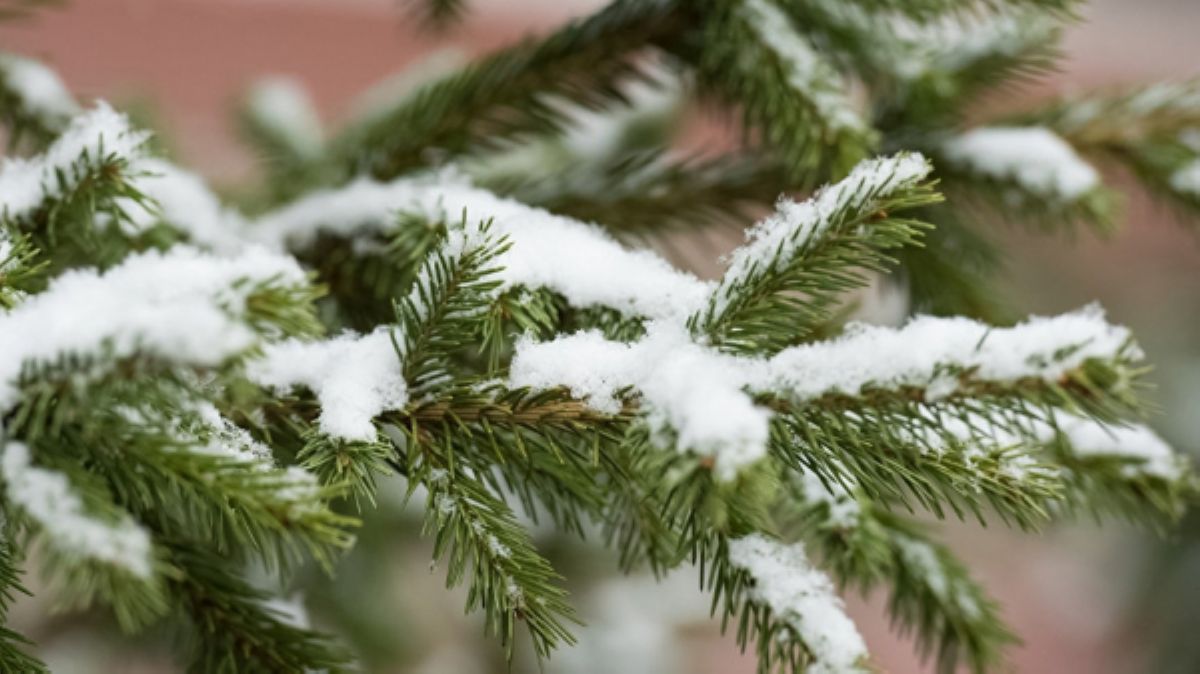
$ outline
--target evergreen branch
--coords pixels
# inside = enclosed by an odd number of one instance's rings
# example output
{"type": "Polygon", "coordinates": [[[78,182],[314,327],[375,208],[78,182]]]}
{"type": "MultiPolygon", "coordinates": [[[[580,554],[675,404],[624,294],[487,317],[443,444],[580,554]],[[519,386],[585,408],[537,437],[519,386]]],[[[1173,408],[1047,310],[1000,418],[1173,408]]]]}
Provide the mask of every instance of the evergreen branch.
{"type": "Polygon", "coordinates": [[[1185,504],[1193,498],[1199,486],[1190,464],[1177,455],[1149,429],[1140,425],[1107,425],[1090,419],[1059,412],[1043,427],[1034,429],[1046,443],[1049,459],[1061,468],[1067,486],[1065,509],[1091,512],[1096,518],[1111,515],[1164,530],[1178,521],[1185,510],[1185,504]]]}
{"type": "Polygon", "coordinates": [[[8,614],[16,593],[27,595],[31,594],[21,583],[17,560],[14,554],[15,544],[12,521],[7,519],[5,528],[0,534],[0,670],[38,674],[49,674],[49,670],[44,663],[25,651],[34,645],[29,639],[7,626],[8,614]]]}
{"type": "Polygon", "coordinates": [[[1081,158],[1065,141],[1046,129],[1038,127],[994,127],[976,129],[949,140],[936,151],[947,192],[961,202],[988,205],[994,213],[1006,218],[1029,220],[1049,228],[1058,228],[1076,222],[1087,223],[1102,233],[1111,230],[1115,217],[1116,196],[1104,187],[1098,172],[1081,158]]]}
{"type": "Polygon", "coordinates": [[[0,626],[0,666],[4,671],[21,672],[31,674],[49,674],[49,670],[45,664],[24,650],[33,645],[28,639],[19,633],[5,626],[0,626]]]}
{"type": "Polygon", "coordinates": [[[395,224],[386,234],[348,238],[327,234],[319,235],[311,246],[297,252],[297,257],[316,270],[317,276],[329,289],[329,295],[341,321],[355,329],[368,331],[395,318],[395,298],[404,296],[410,288],[423,261],[445,238],[447,227],[443,221],[431,221],[422,215],[401,211],[393,216],[395,224]]]}
{"type": "Polygon", "coordinates": [[[894,624],[902,633],[915,632],[918,648],[925,658],[935,653],[938,672],[951,672],[966,664],[974,673],[989,671],[1000,664],[1003,648],[1015,641],[1001,620],[997,606],[946,548],[930,541],[917,525],[853,495],[833,482],[828,487],[815,474],[805,473],[797,496],[798,516],[796,523],[831,568],[840,585],[856,586],[866,594],[882,581],[892,586],[889,610],[894,624]]]}
{"type": "Polygon", "coordinates": [[[824,189],[808,203],[781,202],[776,216],[760,223],[750,234],[750,242],[732,254],[730,267],[702,313],[689,317],[689,328],[715,345],[730,351],[770,353],[804,337],[826,319],[843,292],[867,283],[861,269],[885,269],[885,251],[914,244],[924,226],[919,222],[895,217],[895,213],[937,202],[938,196],[920,182],[930,169],[920,155],[904,155],[859,166],[847,179],[824,189]]]}
{"type": "Polygon", "coordinates": [[[961,124],[964,117],[979,100],[1012,91],[1055,70],[1062,57],[1060,47],[1063,19],[1072,15],[1049,16],[1042,12],[1030,12],[998,15],[916,29],[915,41],[891,46],[892,55],[888,60],[894,70],[882,83],[882,96],[876,115],[880,128],[892,133],[912,132],[913,128],[938,131],[961,124]]]}
{"type": "Polygon", "coordinates": [[[748,138],[757,133],[757,152],[778,158],[787,174],[795,181],[812,181],[813,176],[844,173],[867,154],[878,139],[854,107],[839,74],[792,25],[788,17],[767,0],[742,0],[738,2],[722,2],[706,16],[702,42],[694,46],[695,54],[684,54],[695,64],[701,87],[740,109],[748,138]]]}
{"type": "Polygon", "coordinates": [[[1197,148],[1197,144],[1189,135],[1183,135],[1176,141],[1146,142],[1125,151],[1114,150],[1107,155],[1117,162],[1125,165],[1150,193],[1174,206],[1183,221],[1189,223],[1194,222],[1200,211],[1200,152],[1197,148]]]}
{"type": "Polygon", "coordinates": [[[473,443],[490,451],[458,458],[497,493],[506,491],[515,495],[535,522],[539,509],[546,511],[561,529],[583,535],[582,516],[598,517],[606,503],[597,471],[607,474],[620,463],[596,452],[600,446],[619,442],[628,418],[598,413],[557,390],[536,394],[505,390],[492,383],[482,383],[450,392],[436,400],[412,406],[403,413],[384,418],[400,427],[418,426],[436,434],[439,428],[451,427],[458,441],[473,443]],[[503,488],[492,476],[497,475],[504,481],[503,488]]]}
{"type": "Polygon", "coordinates": [[[976,12],[984,10],[995,11],[1018,9],[1033,9],[1070,14],[1081,4],[1080,0],[849,0],[849,4],[857,5],[868,11],[885,11],[911,15],[917,18],[928,19],[947,14],[976,12]]]}
{"type": "Polygon", "coordinates": [[[297,455],[297,461],[305,470],[315,475],[320,483],[339,492],[343,492],[354,501],[356,508],[361,511],[363,500],[375,506],[376,476],[391,474],[391,467],[389,461],[392,457],[392,447],[381,440],[372,442],[342,440],[314,430],[306,433],[304,445],[297,455]]]}
{"type": "Polygon", "coordinates": [[[1181,134],[1200,127],[1200,81],[1158,83],[1139,87],[1091,92],[1057,100],[1015,116],[1005,123],[1044,126],[1053,130],[1075,146],[1085,151],[1135,147],[1140,143],[1176,138],[1181,134]]]}
{"type": "Polygon", "coordinates": [[[1060,100],[1016,117],[1023,123],[1041,124],[1053,129],[1081,150],[1102,160],[1125,167],[1150,191],[1177,206],[1190,217],[1200,213],[1200,177],[1200,143],[1195,130],[1200,128],[1200,89],[1196,82],[1158,84],[1126,90],[1103,91],[1060,100]]]}
{"type": "Polygon", "coordinates": [[[447,587],[457,586],[470,572],[467,610],[481,609],[485,612],[487,631],[501,639],[511,660],[516,623],[523,622],[528,630],[537,656],[544,659],[558,644],[575,642],[564,623],[577,622],[572,609],[566,601],[566,592],[557,586],[559,578],[549,563],[534,548],[528,534],[517,522],[509,506],[495,495],[485,482],[463,465],[458,457],[469,445],[456,446],[459,441],[447,423],[436,437],[427,438],[419,425],[409,427],[403,461],[411,492],[419,483],[428,491],[425,532],[435,534],[434,560],[447,559],[447,587]]]}
{"type": "Polygon", "coordinates": [[[983,435],[960,438],[942,430],[939,425],[967,415],[965,411],[952,409],[940,409],[925,420],[904,414],[857,412],[849,419],[833,414],[778,415],[772,454],[782,463],[797,471],[808,470],[859,484],[870,499],[900,503],[911,510],[918,506],[944,518],[948,510],[961,519],[969,513],[983,523],[986,505],[1005,521],[1030,529],[1050,518],[1050,503],[1060,497],[1064,487],[1052,467],[1038,462],[1027,447],[1002,445],[983,435]]]}
{"type": "Polygon", "coordinates": [[[56,470],[32,465],[29,446],[18,442],[8,442],[0,459],[9,514],[19,514],[31,541],[35,535],[44,554],[43,563],[62,587],[61,594],[71,608],[88,608],[97,598],[112,607],[120,624],[127,629],[139,627],[166,613],[168,607],[162,586],[161,573],[164,569],[147,531],[114,500],[103,484],[90,477],[80,463],[58,460],[56,470]]]}
{"type": "Polygon", "coordinates": [[[120,225],[129,219],[126,209],[130,204],[141,204],[144,198],[132,183],[130,163],[141,155],[146,136],[131,130],[125,117],[101,102],[96,108],[76,117],[62,134],[44,153],[24,162],[9,162],[0,173],[0,189],[4,195],[0,205],[0,224],[27,233],[34,244],[48,256],[54,270],[81,265],[112,265],[133,249],[145,245],[139,238],[153,241],[154,233],[125,232],[120,225]]]}
{"type": "Polygon", "coordinates": [[[715,607],[724,599],[723,616],[738,616],[738,641],[743,649],[753,640],[758,657],[758,671],[762,674],[773,671],[808,672],[870,672],[866,647],[851,620],[843,612],[841,602],[828,578],[810,565],[800,545],[788,546],[760,534],[754,534],[722,544],[710,575],[715,607]]]}
{"type": "Polygon", "coordinates": [[[195,543],[170,540],[171,562],[180,572],[170,585],[181,611],[189,621],[194,635],[188,672],[297,672],[315,668],[332,673],[352,671],[350,657],[327,637],[290,621],[267,604],[268,594],[252,586],[233,572],[225,559],[195,543]]]}
{"type": "Polygon", "coordinates": [[[361,126],[349,129],[336,141],[334,153],[352,171],[366,171],[379,178],[388,179],[444,158],[501,146],[504,142],[561,131],[568,118],[566,101],[592,110],[624,102],[620,82],[648,77],[637,57],[655,41],[671,35],[681,27],[674,3],[666,0],[618,0],[591,17],[573,22],[541,40],[527,41],[496,53],[459,72],[419,89],[389,113],[379,115],[361,126]]]}
{"type": "Polygon", "coordinates": [[[0,310],[8,310],[13,308],[25,298],[48,263],[39,259],[38,250],[32,243],[27,235],[19,232],[9,232],[0,226],[0,310]]]}
{"type": "Polygon", "coordinates": [[[451,377],[450,360],[460,350],[475,343],[480,318],[487,314],[494,291],[501,285],[493,276],[500,270],[494,263],[508,248],[507,243],[489,236],[489,223],[468,226],[465,212],[460,225],[449,229],[445,243],[426,258],[408,295],[395,304],[397,332],[393,337],[405,380],[412,391],[419,393],[443,384],[451,377]]]}
{"type": "Polygon", "coordinates": [[[23,389],[22,404],[12,413],[9,431],[36,442],[45,454],[57,457],[71,456],[87,446],[90,471],[103,478],[114,499],[140,520],[170,522],[183,526],[224,554],[236,559],[256,558],[270,565],[283,564],[306,552],[328,566],[334,552],[350,544],[346,529],[354,521],[331,512],[324,504],[334,493],[319,488],[312,476],[294,469],[276,468],[267,450],[220,416],[213,407],[195,403],[194,393],[172,373],[159,368],[155,385],[141,378],[148,373],[131,364],[123,373],[128,377],[79,386],[66,379],[46,378],[23,389]]]}
{"type": "Polygon", "coordinates": [[[903,285],[907,288],[913,313],[943,316],[961,315],[994,324],[1012,324],[1013,317],[1003,298],[997,298],[992,282],[1003,270],[1004,261],[996,244],[968,223],[968,216],[950,203],[918,211],[914,218],[934,225],[926,232],[922,246],[905,247],[895,252],[903,285]]]}

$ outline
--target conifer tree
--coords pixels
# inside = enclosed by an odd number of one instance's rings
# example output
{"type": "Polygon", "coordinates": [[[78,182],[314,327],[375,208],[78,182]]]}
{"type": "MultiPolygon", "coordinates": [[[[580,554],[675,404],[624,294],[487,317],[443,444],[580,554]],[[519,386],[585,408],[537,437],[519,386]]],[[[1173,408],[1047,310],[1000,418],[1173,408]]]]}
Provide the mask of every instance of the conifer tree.
{"type": "MultiPolygon", "coordinates": [[[[1053,230],[1115,227],[1118,200],[1097,167],[1126,169],[1188,217],[1200,210],[1200,88],[1193,81],[1082,95],[980,122],[970,107],[996,88],[1013,86],[1054,65],[1058,38],[1078,10],[1071,0],[615,0],[591,15],[380,98],[341,127],[326,132],[296,84],[274,79],[251,90],[237,118],[267,169],[261,188],[238,209],[220,200],[198,176],[153,153],[148,134],[103,101],[77,102],[46,66],[15,54],[0,59],[0,110],[11,154],[0,169],[0,617],[35,569],[71,607],[102,606],[128,631],[169,623],[188,635],[179,656],[195,672],[355,671],[352,650],[282,611],[258,577],[286,578],[307,563],[335,576],[387,476],[398,476],[422,509],[435,560],[508,652],[525,637],[539,659],[587,638],[560,573],[530,535],[530,517],[617,550],[622,571],[698,566],[716,618],[768,672],[870,672],[871,660],[836,591],[886,587],[892,621],[944,670],[992,671],[1012,638],[992,600],[918,513],[1029,528],[1084,514],[1169,528],[1196,492],[1192,470],[1145,426],[1144,355],[1128,329],[1108,323],[1099,307],[1015,322],[990,285],[999,256],[988,234],[1002,220],[1053,230]],[[719,279],[701,280],[651,251],[679,234],[750,226],[719,279]],[[725,154],[681,155],[669,136],[687,102],[720,111],[744,140],[725,154]],[[882,276],[909,296],[912,317],[896,328],[848,321],[847,297],[882,276]]],[[[0,630],[0,670],[42,672],[35,645],[8,628],[0,630]]],[[[470,3],[426,0],[413,8],[428,30],[451,30],[470,3]]]]}

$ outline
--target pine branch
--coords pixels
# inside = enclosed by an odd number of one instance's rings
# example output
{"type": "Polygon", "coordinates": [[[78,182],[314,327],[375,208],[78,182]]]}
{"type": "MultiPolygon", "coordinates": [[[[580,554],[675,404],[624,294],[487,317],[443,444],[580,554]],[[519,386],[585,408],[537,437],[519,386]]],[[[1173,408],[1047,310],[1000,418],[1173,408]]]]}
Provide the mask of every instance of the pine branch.
{"type": "Polygon", "coordinates": [[[679,30],[679,17],[672,2],[661,0],[618,0],[590,18],[568,24],[544,39],[527,41],[496,53],[459,72],[420,89],[387,114],[381,114],[363,126],[349,129],[335,143],[335,155],[352,171],[365,171],[379,178],[390,178],[435,162],[480,149],[493,149],[508,141],[561,131],[567,121],[565,101],[591,109],[623,103],[624,99],[620,84],[631,79],[645,79],[647,75],[638,56],[654,42],[679,30]]]}
{"type": "MultiPolygon", "coordinates": [[[[0,205],[0,225],[28,234],[33,244],[47,255],[54,272],[71,266],[92,265],[111,266],[129,252],[147,244],[139,233],[123,231],[120,225],[129,219],[122,203],[141,204],[142,196],[132,184],[130,162],[141,156],[145,135],[131,130],[125,117],[101,102],[96,108],[76,117],[62,134],[45,152],[24,163],[8,163],[0,173],[4,197],[0,205]]],[[[153,241],[154,233],[147,233],[144,238],[153,241]]]]}
{"type": "Polygon", "coordinates": [[[448,231],[445,243],[426,258],[408,295],[395,306],[397,331],[394,336],[397,355],[403,365],[403,375],[410,389],[417,394],[445,384],[452,376],[449,363],[456,353],[477,343],[476,336],[480,318],[487,314],[493,293],[501,284],[493,278],[497,272],[496,259],[508,249],[504,240],[490,237],[488,222],[468,225],[465,212],[461,223],[448,231]]]}
{"type": "Polygon", "coordinates": [[[819,192],[813,199],[805,203],[781,202],[776,216],[759,224],[750,234],[750,242],[732,254],[729,269],[702,312],[689,317],[689,328],[721,348],[735,352],[770,353],[804,337],[826,319],[844,291],[867,284],[862,269],[885,270],[886,251],[914,244],[924,226],[920,222],[896,217],[895,213],[937,202],[938,196],[921,182],[930,168],[919,155],[903,155],[862,165],[846,179],[819,192]]]}
{"type": "Polygon", "coordinates": [[[869,11],[889,11],[908,14],[920,18],[929,18],[942,14],[960,12],[968,13],[983,10],[998,11],[1004,9],[1038,8],[1039,10],[1070,13],[1082,3],[1078,0],[899,0],[850,0],[851,4],[857,5],[869,11]]]}
{"type": "Polygon", "coordinates": [[[189,620],[194,635],[188,672],[293,672],[316,668],[333,673],[353,671],[350,657],[326,637],[303,626],[291,624],[288,619],[266,605],[269,595],[236,576],[225,560],[194,542],[166,541],[171,553],[170,562],[179,569],[179,575],[171,584],[181,613],[189,620]]]}
{"type": "Polygon", "coordinates": [[[828,578],[810,565],[800,545],[788,546],[757,533],[722,545],[710,574],[715,606],[724,601],[723,616],[738,616],[738,640],[743,650],[753,641],[758,658],[758,672],[787,671],[867,672],[871,670],[865,645],[853,624],[845,614],[828,578]]]}
{"type": "Polygon", "coordinates": [[[103,483],[91,478],[80,463],[56,457],[57,470],[32,465],[30,447],[20,442],[8,442],[3,450],[1,473],[5,483],[6,511],[18,516],[27,540],[37,540],[44,557],[43,563],[60,585],[60,594],[70,608],[87,608],[98,599],[112,607],[120,624],[127,629],[136,629],[165,614],[168,607],[160,576],[165,569],[152,545],[149,535],[112,497],[103,483]]]}
{"type": "Polygon", "coordinates": [[[758,153],[778,158],[787,174],[795,181],[811,181],[815,175],[844,174],[869,151],[878,139],[851,102],[845,84],[837,72],[792,25],[788,17],[767,0],[743,0],[718,3],[705,17],[705,27],[700,41],[682,54],[695,65],[701,86],[740,110],[747,136],[756,138],[758,153]]]}
{"type": "Polygon", "coordinates": [[[1169,447],[1148,428],[1139,424],[1105,424],[1086,418],[1061,413],[1054,416],[1045,427],[1034,429],[1046,443],[1050,460],[1062,468],[1064,478],[1069,487],[1064,508],[1067,512],[1088,512],[1098,519],[1107,516],[1119,517],[1163,531],[1177,522],[1196,492],[1198,483],[1189,463],[1176,456],[1169,447]]]}
{"type": "Polygon", "coordinates": [[[915,632],[918,649],[926,659],[934,654],[938,672],[952,672],[964,664],[974,672],[987,672],[1001,665],[1003,649],[1016,641],[999,616],[999,609],[947,548],[929,540],[920,527],[869,502],[856,498],[835,485],[826,488],[816,476],[806,473],[798,500],[800,511],[796,525],[817,548],[841,586],[855,586],[866,594],[882,582],[891,585],[889,608],[894,627],[903,634],[915,632]]]}
{"type": "Polygon", "coordinates": [[[12,535],[12,524],[7,525],[1,535],[4,540],[0,544],[0,668],[5,671],[26,672],[33,674],[49,674],[46,665],[25,651],[34,644],[21,634],[7,627],[8,612],[16,593],[28,595],[29,591],[20,583],[18,561],[14,555],[15,540],[12,535]]]}
{"type": "Polygon", "coordinates": [[[1005,261],[997,245],[969,223],[969,216],[953,203],[945,203],[934,207],[920,210],[913,216],[918,220],[931,223],[934,227],[926,232],[922,246],[906,247],[894,252],[899,264],[900,281],[908,291],[913,313],[943,316],[961,315],[1000,325],[1014,323],[1014,317],[1004,298],[998,296],[993,282],[1003,273],[1005,261]]]}
{"type": "Polygon", "coordinates": [[[411,493],[419,483],[428,491],[425,532],[435,534],[434,560],[447,559],[447,587],[458,585],[470,573],[467,610],[481,609],[485,612],[487,630],[505,644],[510,660],[516,624],[522,621],[528,630],[537,656],[544,659],[558,645],[575,643],[565,623],[576,622],[573,611],[566,601],[566,592],[557,586],[559,578],[550,565],[534,548],[528,534],[517,522],[507,504],[455,458],[471,445],[462,445],[449,426],[445,424],[437,436],[427,438],[415,423],[408,431],[404,463],[411,493]]]}
{"type": "Polygon", "coordinates": [[[994,127],[976,129],[950,139],[935,151],[947,191],[959,203],[984,205],[1000,217],[1039,224],[1046,229],[1057,229],[1075,222],[1085,223],[1102,233],[1112,230],[1115,217],[1116,196],[1105,188],[1098,172],[1078,155],[1063,139],[1041,127],[994,127]]]}
{"type": "Polygon", "coordinates": [[[1060,100],[1016,117],[1023,123],[1041,124],[1053,129],[1081,150],[1107,162],[1126,168],[1152,193],[1175,205],[1191,220],[1200,210],[1200,171],[1193,167],[1200,165],[1200,145],[1195,137],[1195,130],[1200,127],[1200,91],[1194,82],[1156,84],[1127,90],[1102,91],[1060,100]]]}
{"type": "MultiPolygon", "coordinates": [[[[1059,48],[1064,20],[1073,19],[1073,13],[1027,11],[961,19],[951,23],[935,24],[915,30],[917,37],[906,44],[902,41],[891,46],[892,57],[882,66],[893,68],[886,78],[883,98],[876,113],[879,126],[887,132],[904,134],[916,128],[937,133],[962,123],[964,116],[981,101],[1013,91],[1054,71],[1063,57],[1059,48]]],[[[877,29],[879,25],[868,24],[868,29],[877,29]]]]}
{"type": "Polygon", "coordinates": [[[47,262],[40,260],[38,250],[31,242],[28,236],[19,232],[7,231],[0,226],[0,310],[9,310],[25,299],[29,290],[34,287],[39,276],[46,268],[47,262]]]}

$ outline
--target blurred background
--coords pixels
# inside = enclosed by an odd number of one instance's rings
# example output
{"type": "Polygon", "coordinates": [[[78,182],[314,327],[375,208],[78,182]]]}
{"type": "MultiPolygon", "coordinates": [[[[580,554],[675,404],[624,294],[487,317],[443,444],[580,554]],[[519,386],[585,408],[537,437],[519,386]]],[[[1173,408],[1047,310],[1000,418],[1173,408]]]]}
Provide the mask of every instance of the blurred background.
{"type": "MultiPolygon", "coordinates": [[[[477,0],[467,22],[441,37],[416,30],[397,0],[75,0],[22,21],[0,25],[3,49],[46,60],[82,100],[99,96],[151,118],[178,162],[203,172],[217,187],[233,190],[256,176],[256,159],[238,143],[232,107],[252,82],[266,75],[292,76],[310,91],[325,121],[333,124],[350,113],[350,102],[365,90],[433,51],[453,47],[468,56],[486,52],[595,7],[597,0],[477,0]]],[[[1017,672],[1200,672],[1200,640],[1191,636],[1200,619],[1200,518],[1194,518],[1172,536],[1157,536],[1112,523],[1063,525],[1036,535],[947,523],[948,540],[1005,607],[1005,617],[1025,642],[1010,653],[1017,672]]],[[[1009,271],[1003,282],[1013,305],[1025,313],[1058,313],[1100,299],[1113,321],[1133,327],[1157,368],[1151,375],[1161,412],[1153,424],[1182,451],[1200,454],[1200,229],[1176,222],[1172,214],[1131,191],[1123,229],[1105,240],[1080,231],[1075,237],[1035,236],[1015,230],[998,233],[1009,249],[1009,271]]],[[[347,559],[336,582],[312,581],[303,601],[318,625],[348,635],[371,672],[459,673],[505,671],[498,647],[482,638],[482,624],[461,614],[463,596],[442,590],[443,574],[429,569],[429,548],[416,538],[416,517],[398,507],[382,508],[360,552],[347,559]]],[[[707,604],[692,575],[682,571],[658,589],[648,578],[611,579],[612,561],[597,552],[544,539],[552,557],[571,569],[574,594],[590,627],[578,631],[582,646],[552,661],[548,671],[597,673],[750,672],[755,669],[707,619],[707,604]]],[[[1068,32],[1063,69],[1021,93],[1033,99],[1103,85],[1200,77],[1200,3],[1195,0],[1093,0],[1084,21],[1068,32]]],[[[150,634],[133,639],[106,631],[91,616],[49,615],[43,599],[25,601],[14,613],[17,628],[32,637],[54,672],[173,672],[168,634],[150,634]]],[[[905,640],[890,633],[880,598],[846,598],[882,672],[928,672],[905,640]]],[[[527,653],[516,671],[537,671],[527,653]]]]}

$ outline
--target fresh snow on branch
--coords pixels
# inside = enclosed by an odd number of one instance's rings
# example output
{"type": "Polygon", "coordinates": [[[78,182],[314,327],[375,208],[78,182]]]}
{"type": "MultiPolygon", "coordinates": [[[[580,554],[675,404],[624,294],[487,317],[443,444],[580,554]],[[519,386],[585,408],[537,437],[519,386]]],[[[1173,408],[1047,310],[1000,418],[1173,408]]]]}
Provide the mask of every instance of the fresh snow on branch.
{"type": "Polygon", "coordinates": [[[730,254],[729,268],[714,295],[714,313],[719,313],[741,285],[751,276],[761,276],[789,265],[797,256],[820,240],[832,226],[839,224],[869,201],[884,198],[915,187],[930,174],[932,167],[920,153],[902,153],[897,155],[860,162],[845,179],[823,188],[811,198],[802,202],[785,199],[780,201],[774,214],[747,231],[747,243],[730,254]]]}
{"type": "Polygon", "coordinates": [[[1090,359],[1142,358],[1127,328],[1109,325],[1100,306],[1092,305],[1080,310],[1054,317],[1033,317],[1013,328],[997,328],[966,318],[918,317],[899,329],[861,324],[852,324],[839,339],[790,347],[770,360],[766,379],[755,384],[756,389],[779,392],[801,401],[832,393],[858,395],[869,387],[899,388],[910,387],[924,389],[926,401],[936,400],[957,392],[962,374],[975,381],[1013,382],[1030,377],[1053,382],[1090,359]]]}
{"type": "Polygon", "coordinates": [[[10,54],[1,54],[0,59],[0,80],[4,85],[18,100],[25,113],[31,116],[51,122],[64,124],[72,117],[79,113],[80,108],[59,77],[52,69],[37,61],[10,54]]]}
{"type": "Polygon", "coordinates": [[[1068,143],[1048,129],[1037,127],[989,127],[972,130],[951,139],[942,146],[942,152],[948,162],[961,168],[979,173],[996,180],[1011,180],[1033,193],[1069,202],[1077,200],[1100,186],[1100,176],[1094,168],[1080,157],[1068,143]]]}
{"type": "Polygon", "coordinates": [[[142,156],[148,133],[131,130],[127,116],[113,110],[108,104],[101,101],[92,109],[74,118],[65,132],[42,154],[28,160],[8,158],[0,168],[0,214],[15,218],[26,216],[48,200],[58,197],[73,189],[92,171],[113,158],[129,161],[142,156]]]}
{"type": "Polygon", "coordinates": [[[757,533],[729,543],[729,558],[731,563],[747,572],[754,581],[750,597],[769,608],[777,618],[790,625],[814,659],[807,671],[811,674],[838,674],[867,671],[868,653],[864,642],[850,618],[845,614],[842,602],[828,577],[812,566],[801,545],[786,545],[757,533]]]}
{"type": "Polygon", "coordinates": [[[756,365],[754,361],[739,358],[693,343],[684,328],[673,324],[652,324],[645,339],[633,344],[610,341],[597,332],[583,332],[542,343],[520,342],[511,364],[509,385],[545,390],[563,386],[601,412],[614,413],[622,406],[617,394],[628,388],[641,394],[650,423],[656,430],[673,433],[676,448],[715,458],[714,472],[722,479],[732,479],[740,469],[766,455],[770,413],[757,405],[742,391],[756,365]]]}
{"type": "Polygon", "coordinates": [[[249,91],[247,101],[247,112],[256,123],[277,136],[301,157],[315,157],[320,154],[324,142],[321,122],[311,98],[299,81],[288,77],[269,77],[256,82],[249,91]]]}
{"type": "Polygon", "coordinates": [[[137,190],[155,203],[144,205],[129,199],[122,199],[121,206],[134,230],[140,230],[162,221],[187,235],[191,243],[219,253],[234,254],[248,245],[244,235],[247,225],[245,217],[233,210],[225,207],[200,176],[158,158],[146,157],[132,164],[131,181],[137,190]]]}
{"type": "Polygon", "coordinates": [[[675,268],[649,251],[629,251],[598,227],[506,199],[440,175],[436,178],[402,179],[385,184],[362,178],[340,189],[314,193],[258,220],[251,228],[251,237],[274,246],[301,248],[311,245],[320,231],[348,237],[393,230],[398,213],[417,214],[432,222],[491,221],[491,234],[509,239],[510,249],[496,260],[504,287],[548,288],[564,295],[575,307],[606,306],[630,315],[653,317],[682,316],[702,305],[710,286],[675,268]]]}
{"type": "Polygon", "coordinates": [[[1200,197],[1200,159],[1186,164],[1181,168],[1175,171],[1170,178],[1170,184],[1173,189],[1179,193],[1193,197],[1200,197]]]}
{"type": "Polygon", "coordinates": [[[767,0],[746,0],[741,7],[743,17],[762,42],[786,66],[790,85],[811,103],[822,122],[838,130],[866,131],[866,123],[852,104],[846,93],[846,87],[838,73],[793,26],[788,16],[767,0]]]}
{"type": "Polygon", "coordinates": [[[321,405],[322,411],[318,421],[322,431],[332,437],[355,441],[373,441],[377,435],[372,419],[383,412],[402,409],[408,400],[408,393],[398,356],[389,329],[383,328],[365,336],[343,335],[326,341],[308,342],[293,339],[265,346],[264,356],[248,365],[248,376],[260,385],[282,391],[301,386],[313,391],[321,405]]]}
{"type": "Polygon", "coordinates": [[[920,317],[900,329],[852,324],[842,338],[792,347],[769,359],[732,356],[695,343],[683,328],[674,323],[651,322],[644,338],[631,344],[607,340],[599,332],[582,332],[539,343],[528,339],[519,343],[510,368],[509,386],[542,390],[564,387],[602,413],[614,413],[622,407],[622,396],[641,397],[653,428],[674,433],[675,447],[715,459],[715,473],[724,480],[767,454],[769,412],[755,405],[747,391],[773,393],[800,403],[830,394],[859,395],[870,387],[923,389],[926,401],[935,401],[955,393],[963,380],[1009,383],[1031,378],[1054,382],[1089,359],[1140,358],[1127,329],[1108,324],[1098,306],[1052,318],[1033,318],[1013,328],[997,329],[969,319],[920,317]]]}
{"type": "MultiPolygon", "coordinates": [[[[934,71],[957,72],[987,58],[1020,56],[1039,45],[1047,43],[1054,37],[1059,23],[1041,14],[1031,13],[1013,15],[948,13],[933,19],[918,20],[894,11],[870,11],[858,3],[839,0],[808,0],[804,5],[842,33],[851,33],[864,48],[860,55],[874,68],[887,73],[904,82],[912,82],[934,71]]],[[[838,49],[836,41],[830,48],[838,49]]]]}
{"type": "Polygon", "coordinates": [[[823,479],[814,472],[804,469],[800,475],[800,483],[804,500],[808,504],[814,506],[826,506],[828,513],[824,524],[837,529],[851,529],[858,525],[861,514],[860,504],[854,494],[835,478],[823,479]]]}
{"type": "Polygon", "coordinates": [[[239,316],[252,283],[307,284],[306,274],[293,259],[253,248],[237,257],[216,258],[186,247],[176,247],[165,253],[149,252],[127,258],[120,265],[102,273],[88,269],[67,271],[53,280],[47,290],[32,296],[9,313],[0,316],[0,411],[15,404],[16,383],[24,363],[52,361],[69,354],[105,354],[119,358],[141,353],[198,365],[215,365],[255,345],[258,336],[239,316]]]}
{"type": "Polygon", "coordinates": [[[118,567],[140,578],[149,578],[152,573],[152,550],[149,533],[127,516],[115,522],[107,522],[88,514],[82,500],[73,490],[67,477],[60,473],[33,466],[28,448],[23,443],[9,442],[0,458],[0,472],[5,480],[7,498],[40,526],[56,550],[118,567]]]}
{"type": "Polygon", "coordinates": [[[1124,467],[1125,474],[1131,477],[1143,475],[1174,482],[1180,479],[1187,473],[1187,462],[1172,450],[1170,446],[1147,426],[1140,424],[1121,426],[1103,424],[1094,420],[1061,412],[1055,415],[1054,427],[1065,438],[1074,454],[1079,457],[1110,457],[1130,460],[1131,464],[1124,467]]]}

